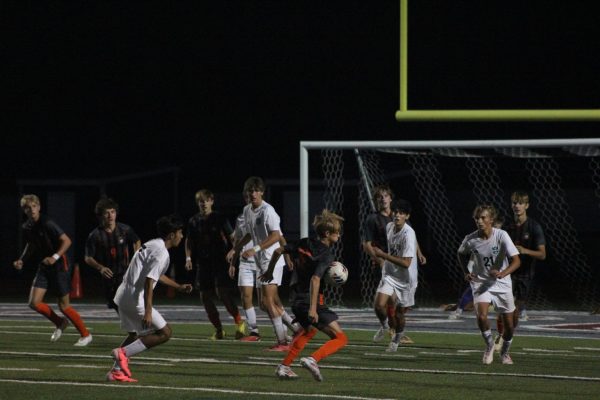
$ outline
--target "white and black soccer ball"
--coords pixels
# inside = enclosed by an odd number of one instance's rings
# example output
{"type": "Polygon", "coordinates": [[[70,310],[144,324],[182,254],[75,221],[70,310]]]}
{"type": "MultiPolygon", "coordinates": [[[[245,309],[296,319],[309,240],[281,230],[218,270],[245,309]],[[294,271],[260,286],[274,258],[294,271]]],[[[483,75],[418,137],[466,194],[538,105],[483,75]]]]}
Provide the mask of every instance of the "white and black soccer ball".
{"type": "Polygon", "coordinates": [[[346,267],[342,263],[338,261],[333,261],[328,269],[325,274],[325,281],[328,285],[333,286],[341,286],[347,281],[348,277],[348,271],[346,267]]]}

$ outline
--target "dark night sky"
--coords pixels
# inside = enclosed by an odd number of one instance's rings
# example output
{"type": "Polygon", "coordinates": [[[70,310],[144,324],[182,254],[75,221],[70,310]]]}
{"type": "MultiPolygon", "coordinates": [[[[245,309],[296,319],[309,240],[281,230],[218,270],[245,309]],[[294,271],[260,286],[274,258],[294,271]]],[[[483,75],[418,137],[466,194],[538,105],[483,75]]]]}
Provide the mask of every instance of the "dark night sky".
{"type": "MultiPolygon", "coordinates": [[[[393,117],[398,105],[398,2],[332,1],[243,1],[203,2],[97,2],[93,3],[41,2],[11,2],[2,5],[2,17],[7,28],[2,92],[5,102],[2,135],[2,159],[4,179],[25,178],[104,177],[175,165],[194,173],[208,185],[217,188],[232,185],[222,177],[234,179],[239,187],[244,176],[297,177],[299,140],[391,140],[444,138],[597,137],[597,123],[397,123],[393,117]]],[[[599,108],[600,26],[592,1],[455,1],[411,0],[409,12],[409,108],[599,108]]]]}

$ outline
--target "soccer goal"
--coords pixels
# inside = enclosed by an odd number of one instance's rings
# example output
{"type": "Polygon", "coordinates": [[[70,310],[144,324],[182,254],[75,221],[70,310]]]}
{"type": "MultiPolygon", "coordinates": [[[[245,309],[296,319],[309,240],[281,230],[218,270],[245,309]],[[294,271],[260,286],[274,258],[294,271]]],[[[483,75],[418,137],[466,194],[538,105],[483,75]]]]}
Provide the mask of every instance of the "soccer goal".
{"type": "Polygon", "coordinates": [[[371,306],[379,278],[361,248],[367,216],[376,210],[370,196],[374,186],[383,183],[390,184],[397,198],[404,198],[412,202],[411,222],[417,233],[419,243],[428,260],[426,265],[419,267],[418,304],[431,306],[456,300],[466,285],[456,262],[456,251],[464,236],[476,229],[470,214],[477,203],[493,203],[506,220],[512,219],[510,195],[515,189],[529,192],[531,201],[527,215],[541,222],[546,237],[547,259],[537,264],[535,282],[528,307],[532,309],[577,309],[588,310],[598,304],[600,272],[596,265],[600,255],[600,234],[600,139],[551,139],[545,140],[486,140],[464,141],[300,142],[300,177],[301,237],[309,234],[309,191],[314,181],[325,182],[324,205],[346,218],[343,243],[335,249],[337,258],[349,266],[352,285],[347,285],[346,293],[333,293],[340,302],[348,296],[359,297],[364,306],[371,306]]]}

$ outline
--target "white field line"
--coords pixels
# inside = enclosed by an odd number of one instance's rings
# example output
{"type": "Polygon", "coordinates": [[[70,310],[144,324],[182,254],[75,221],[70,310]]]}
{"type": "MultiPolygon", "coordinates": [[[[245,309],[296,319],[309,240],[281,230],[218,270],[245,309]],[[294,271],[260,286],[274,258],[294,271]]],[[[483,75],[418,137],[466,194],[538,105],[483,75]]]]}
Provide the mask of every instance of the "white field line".
{"type": "Polygon", "coordinates": [[[24,380],[0,379],[0,382],[11,383],[41,385],[59,385],[68,386],[91,387],[113,388],[117,389],[126,390],[131,388],[136,389],[146,389],[170,391],[189,392],[219,393],[243,395],[262,396],[293,397],[338,399],[349,400],[395,400],[393,399],[356,396],[352,396],[325,394],[310,394],[283,392],[268,392],[222,389],[194,387],[175,387],[148,385],[148,386],[136,384],[100,384],[96,383],[66,382],[34,381],[24,380]]]}
{"type": "Polygon", "coordinates": [[[14,368],[0,367],[0,371],[41,371],[41,369],[37,368],[14,368]]]}
{"type": "MultiPolygon", "coordinates": [[[[372,371],[384,371],[431,374],[465,375],[484,376],[500,376],[524,378],[536,378],[562,380],[585,381],[595,381],[600,382],[600,377],[569,376],[565,375],[535,374],[504,373],[500,372],[460,371],[451,370],[421,369],[386,367],[384,368],[374,367],[321,365],[321,369],[355,370],[372,371]]],[[[252,365],[273,366],[273,362],[234,361],[236,362],[212,359],[200,358],[192,358],[188,359],[176,358],[140,357],[136,357],[136,360],[129,363],[133,365],[139,361],[163,361],[175,363],[202,363],[223,364],[252,365]]],[[[113,358],[110,356],[91,355],[81,354],[58,354],[27,352],[18,352],[0,351],[0,354],[17,355],[28,355],[67,358],[65,357],[80,358],[113,358]]]]}

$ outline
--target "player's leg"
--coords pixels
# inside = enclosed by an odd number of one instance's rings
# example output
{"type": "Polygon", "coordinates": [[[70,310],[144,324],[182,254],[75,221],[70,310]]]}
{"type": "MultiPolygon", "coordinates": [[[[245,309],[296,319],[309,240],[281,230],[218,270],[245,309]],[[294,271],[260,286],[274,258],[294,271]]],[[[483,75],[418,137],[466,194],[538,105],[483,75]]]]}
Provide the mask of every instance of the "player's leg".
{"type": "Polygon", "coordinates": [[[474,305],[477,316],[477,324],[486,345],[486,349],[483,356],[483,364],[491,364],[493,360],[494,342],[488,319],[488,311],[489,305],[492,299],[488,291],[484,292],[483,294],[479,294],[474,290],[474,305]]]}
{"type": "Polygon", "coordinates": [[[380,324],[380,328],[376,332],[373,337],[373,341],[378,342],[382,340],[384,336],[387,329],[388,307],[388,302],[392,297],[393,293],[393,289],[385,281],[381,280],[378,287],[377,291],[375,295],[374,304],[374,312],[378,319],[380,324]]]}
{"type": "MultiPolygon", "coordinates": [[[[81,316],[71,305],[69,297],[71,290],[71,275],[70,270],[66,267],[56,269],[55,279],[53,283],[57,285],[56,291],[58,295],[58,306],[60,310],[69,320],[77,330],[81,336],[74,345],[81,347],[86,346],[92,342],[92,336],[85,325],[81,316]]],[[[57,262],[62,262],[62,259],[57,262]]]]}
{"type": "Polygon", "coordinates": [[[323,332],[328,335],[330,339],[322,345],[308,357],[301,358],[301,365],[310,371],[316,381],[323,381],[318,364],[319,361],[338,351],[348,343],[348,338],[339,325],[337,321],[338,317],[335,313],[326,307],[323,307],[318,309],[319,320],[317,324],[318,328],[323,332]]]}
{"type": "Polygon", "coordinates": [[[283,351],[287,351],[286,329],[283,323],[280,309],[276,304],[275,299],[277,294],[278,288],[277,284],[273,283],[262,285],[262,297],[263,305],[267,312],[271,320],[277,341],[276,345],[272,347],[272,350],[283,351]]]}

